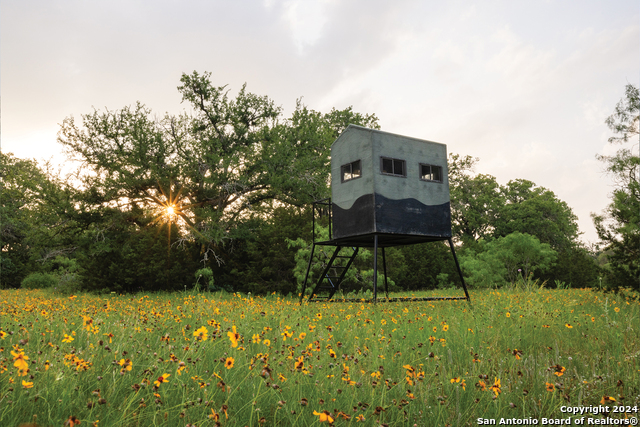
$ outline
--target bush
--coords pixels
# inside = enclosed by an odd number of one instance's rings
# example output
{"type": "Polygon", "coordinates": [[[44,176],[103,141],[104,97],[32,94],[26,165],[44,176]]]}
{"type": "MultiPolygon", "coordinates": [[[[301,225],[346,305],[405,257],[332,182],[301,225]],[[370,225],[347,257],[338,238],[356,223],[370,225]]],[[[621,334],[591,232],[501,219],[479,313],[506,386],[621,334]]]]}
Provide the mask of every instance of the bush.
{"type": "Polygon", "coordinates": [[[48,273],[43,273],[38,272],[29,274],[26,278],[21,281],[21,287],[27,289],[45,289],[55,287],[58,283],[58,278],[54,274],[48,273]]]}
{"type": "Polygon", "coordinates": [[[547,243],[541,243],[536,237],[523,233],[515,232],[508,235],[489,242],[478,241],[476,250],[468,249],[461,257],[461,265],[464,273],[468,278],[469,283],[475,286],[482,287],[516,282],[523,279],[530,280],[530,276],[536,271],[545,272],[551,267],[557,258],[557,254],[547,243]]]}

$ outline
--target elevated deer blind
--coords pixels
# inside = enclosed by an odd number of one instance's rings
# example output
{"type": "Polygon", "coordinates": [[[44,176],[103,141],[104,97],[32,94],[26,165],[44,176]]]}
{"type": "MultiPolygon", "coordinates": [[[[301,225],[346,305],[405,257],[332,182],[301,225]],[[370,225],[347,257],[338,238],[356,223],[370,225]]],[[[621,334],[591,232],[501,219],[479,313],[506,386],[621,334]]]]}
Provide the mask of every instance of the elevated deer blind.
{"type": "Polygon", "coordinates": [[[330,240],[316,242],[314,232],[312,248],[300,301],[304,298],[316,246],[331,246],[335,248],[311,294],[310,300],[331,300],[361,247],[372,247],[374,256],[373,301],[377,301],[378,248],[381,248],[386,289],[386,266],[384,248],[388,247],[446,240],[449,244],[465,293],[464,297],[442,297],[420,298],[420,300],[469,299],[467,290],[452,243],[451,218],[446,145],[357,126],[350,124],[331,146],[331,182],[332,198],[314,202],[314,231],[316,209],[330,210],[330,240]]]}

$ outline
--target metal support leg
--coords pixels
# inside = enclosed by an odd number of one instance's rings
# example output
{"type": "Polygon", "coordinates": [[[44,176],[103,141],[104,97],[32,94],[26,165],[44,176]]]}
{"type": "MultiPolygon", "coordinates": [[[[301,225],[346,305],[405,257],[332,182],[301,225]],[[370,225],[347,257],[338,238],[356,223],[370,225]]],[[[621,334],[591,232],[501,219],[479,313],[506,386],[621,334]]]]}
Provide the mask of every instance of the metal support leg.
{"type": "Polygon", "coordinates": [[[470,298],[463,276],[457,257],[455,251],[453,243],[451,238],[449,238],[448,241],[450,247],[452,252],[457,269],[461,280],[464,292],[466,296],[466,298],[470,303],[470,298]]]}
{"type": "Polygon", "coordinates": [[[305,293],[309,274],[314,253],[315,247],[315,242],[313,242],[312,245],[312,251],[310,256],[303,286],[300,297],[300,304],[302,303],[305,293]]]}
{"type": "Polygon", "coordinates": [[[378,241],[378,236],[374,234],[374,258],[373,275],[374,273],[373,280],[373,302],[377,304],[377,263],[378,241]]]}
{"type": "Polygon", "coordinates": [[[385,248],[383,247],[381,248],[382,252],[383,267],[384,275],[384,280],[385,294],[387,299],[389,299],[388,289],[387,276],[386,261],[385,252],[385,248]]]}

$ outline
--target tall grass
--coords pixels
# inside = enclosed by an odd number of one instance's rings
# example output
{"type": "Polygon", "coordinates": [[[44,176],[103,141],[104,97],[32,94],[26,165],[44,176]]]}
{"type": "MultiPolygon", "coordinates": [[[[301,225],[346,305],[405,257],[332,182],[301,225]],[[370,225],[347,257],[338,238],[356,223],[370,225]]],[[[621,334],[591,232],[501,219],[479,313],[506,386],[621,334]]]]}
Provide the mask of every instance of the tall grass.
{"type": "Polygon", "coordinates": [[[462,301],[437,302],[297,304],[296,299],[220,294],[172,294],[100,297],[89,295],[58,297],[42,291],[0,290],[0,426],[14,426],[32,421],[41,426],[60,426],[77,420],[87,426],[207,426],[316,425],[332,422],[336,425],[442,426],[477,425],[477,418],[567,418],[559,409],[564,405],[640,405],[640,305],[632,300],[580,289],[548,290],[530,286],[535,292],[520,290],[471,292],[472,304],[462,301]],[[27,357],[28,372],[20,368],[20,354],[27,357]]]}

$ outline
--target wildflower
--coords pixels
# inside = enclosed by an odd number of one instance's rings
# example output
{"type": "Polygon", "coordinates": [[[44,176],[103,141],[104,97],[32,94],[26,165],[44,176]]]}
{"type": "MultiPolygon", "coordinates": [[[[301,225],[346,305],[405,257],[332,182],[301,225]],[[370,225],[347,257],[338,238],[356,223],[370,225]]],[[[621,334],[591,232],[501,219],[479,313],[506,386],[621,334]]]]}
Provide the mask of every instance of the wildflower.
{"type": "Polygon", "coordinates": [[[212,412],[208,417],[216,422],[220,421],[219,420],[219,415],[212,407],[211,412],[212,412]]]}
{"type": "Polygon", "coordinates": [[[566,370],[566,368],[558,364],[557,364],[550,367],[549,370],[553,369],[555,370],[554,375],[558,376],[559,377],[563,375],[566,370]]]}
{"type": "Polygon", "coordinates": [[[442,328],[443,331],[445,332],[449,330],[449,325],[445,324],[442,328]]]}
{"type": "Polygon", "coordinates": [[[109,334],[103,334],[103,335],[108,337],[109,339],[109,343],[112,343],[112,338],[115,336],[111,333],[107,333],[109,334]]]}
{"type": "Polygon", "coordinates": [[[264,341],[263,339],[263,344],[267,346],[270,346],[271,345],[271,341],[269,339],[265,339],[264,341]]]}
{"type": "Polygon", "coordinates": [[[14,365],[19,371],[19,375],[22,376],[26,375],[29,369],[28,367],[28,363],[25,361],[29,359],[22,351],[19,352],[11,351],[11,353],[14,357],[14,365]]]}
{"type": "Polygon", "coordinates": [[[233,332],[229,331],[227,334],[232,344],[232,347],[235,348],[238,346],[238,340],[240,339],[240,335],[237,333],[235,325],[232,327],[233,332]]]}
{"type": "Polygon", "coordinates": [[[454,384],[452,383],[459,383],[461,380],[461,378],[457,377],[451,378],[450,383],[454,384]]]}
{"type": "Polygon", "coordinates": [[[259,344],[261,342],[261,338],[259,334],[253,334],[252,338],[252,342],[255,343],[259,344]]]}
{"type": "Polygon", "coordinates": [[[171,375],[165,373],[157,379],[154,383],[156,387],[160,387],[161,384],[164,383],[168,382],[167,378],[171,375]]]}
{"type": "Polygon", "coordinates": [[[208,331],[206,327],[202,326],[193,333],[193,336],[200,341],[206,341],[208,337],[208,331]]]}
{"type": "Polygon", "coordinates": [[[295,364],[295,369],[300,370],[304,368],[304,356],[299,356],[296,361],[295,364]]]}
{"type": "Polygon", "coordinates": [[[494,382],[493,386],[490,387],[491,390],[495,393],[496,397],[501,393],[501,382],[496,376],[494,382]]]}
{"type": "Polygon", "coordinates": [[[232,357],[228,357],[225,361],[225,366],[228,370],[229,369],[233,368],[234,364],[234,358],[232,357]]]}
{"type": "Polygon", "coordinates": [[[22,380],[22,384],[23,388],[28,389],[33,387],[33,382],[29,382],[22,380]]]}
{"type": "Polygon", "coordinates": [[[361,415],[356,416],[356,418],[355,418],[357,422],[364,422],[365,420],[365,418],[363,414],[359,414],[361,415]]]}
{"type": "Polygon", "coordinates": [[[302,332],[301,334],[300,332],[299,338],[300,340],[304,340],[306,337],[306,333],[302,332]]]}
{"type": "Polygon", "coordinates": [[[69,334],[64,334],[65,338],[61,341],[64,343],[69,343],[73,341],[74,339],[73,337],[68,335],[69,334]]]}
{"type": "Polygon", "coordinates": [[[280,373],[278,376],[278,377],[281,382],[284,382],[288,379],[285,376],[280,373]]]}
{"type": "Polygon", "coordinates": [[[504,315],[508,318],[512,317],[511,316],[511,313],[509,312],[508,312],[504,315]]]}
{"type": "Polygon", "coordinates": [[[51,364],[49,361],[50,360],[46,360],[44,364],[45,368],[45,372],[46,371],[50,368],[51,364]]]}
{"type": "Polygon", "coordinates": [[[463,391],[466,391],[466,383],[464,379],[463,379],[460,381],[460,385],[463,389],[463,391]]]}
{"type": "Polygon", "coordinates": [[[338,411],[336,415],[336,417],[340,417],[344,420],[348,420],[347,421],[351,419],[351,416],[348,415],[341,411],[338,411]]]}
{"type": "Polygon", "coordinates": [[[313,414],[319,417],[319,421],[322,422],[327,422],[331,425],[334,421],[333,417],[331,416],[330,412],[329,412],[325,410],[321,412],[320,413],[314,410],[313,414]]]}
{"type": "Polygon", "coordinates": [[[125,359],[122,359],[118,362],[121,367],[122,367],[121,372],[122,373],[133,370],[132,369],[132,363],[130,359],[128,357],[125,361],[125,359]]]}
{"type": "Polygon", "coordinates": [[[522,350],[514,349],[512,353],[516,358],[517,360],[521,359],[521,357],[523,354],[522,350]]]}
{"type": "Polygon", "coordinates": [[[616,402],[616,399],[610,396],[604,395],[599,403],[603,405],[607,403],[611,403],[616,402]]]}
{"type": "Polygon", "coordinates": [[[620,308],[619,307],[615,307],[614,310],[617,314],[620,310],[620,308]]]}
{"type": "Polygon", "coordinates": [[[570,324],[568,323],[567,323],[566,322],[565,326],[570,329],[574,327],[570,324]]]}
{"type": "Polygon", "coordinates": [[[545,383],[546,387],[546,390],[550,392],[556,391],[555,390],[555,385],[551,383],[547,382],[545,383]]]}
{"type": "MultiPolygon", "coordinates": [[[[78,419],[74,416],[71,416],[65,421],[64,426],[72,427],[80,425],[80,420],[78,419]]],[[[69,298],[71,299],[76,297],[74,296],[73,296],[69,298]]]]}
{"type": "Polygon", "coordinates": [[[4,340],[7,335],[7,333],[1,330],[0,331],[0,338],[4,340]]]}

